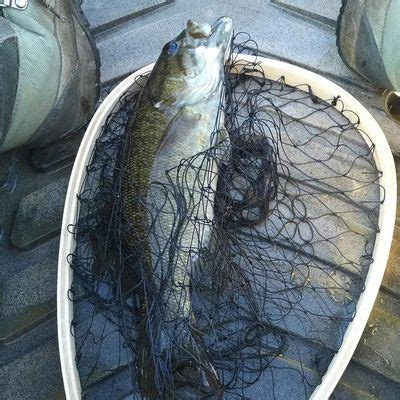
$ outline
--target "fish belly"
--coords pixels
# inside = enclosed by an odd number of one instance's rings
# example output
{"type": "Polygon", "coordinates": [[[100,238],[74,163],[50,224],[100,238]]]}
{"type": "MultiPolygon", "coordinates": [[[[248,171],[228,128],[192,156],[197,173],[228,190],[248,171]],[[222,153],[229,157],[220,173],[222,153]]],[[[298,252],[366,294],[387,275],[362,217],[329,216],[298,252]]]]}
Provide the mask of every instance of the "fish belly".
{"type": "MultiPolygon", "coordinates": [[[[210,238],[213,218],[214,198],[217,181],[216,161],[208,151],[214,129],[214,120],[209,116],[193,122],[193,130],[188,132],[184,129],[171,133],[172,138],[166,137],[166,142],[161,147],[157,155],[152,169],[148,200],[150,207],[148,221],[150,228],[150,243],[155,281],[160,292],[163,305],[164,334],[170,335],[179,340],[176,335],[188,333],[179,326],[188,327],[187,323],[191,316],[190,285],[190,276],[194,273],[201,249],[208,246],[210,238]]],[[[170,341],[171,337],[164,340],[170,341]]]]}

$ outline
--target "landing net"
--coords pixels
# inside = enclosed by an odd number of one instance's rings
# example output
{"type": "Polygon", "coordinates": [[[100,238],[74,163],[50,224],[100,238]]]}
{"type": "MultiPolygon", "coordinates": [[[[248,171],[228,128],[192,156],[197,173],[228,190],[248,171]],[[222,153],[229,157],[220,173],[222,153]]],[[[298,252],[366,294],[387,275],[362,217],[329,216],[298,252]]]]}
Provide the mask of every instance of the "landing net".
{"type": "MultiPolygon", "coordinates": [[[[293,87],[286,84],[284,75],[279,81],[269,80],[257,62],[239,68],[240,53],[257,54],[256,46],[245,33],[235,36],[232,56],[227,69],[224,98],[220,105],[219,120],[224,116],[229,137],[219,141],[205,152],[183,160],[167,173],[170,184],[151,183],[147,197],[138,199],[149,212],[140,240],[127,220],[124,211],[128,200],[123,186],[126,172],[126,125],[133,118],[140,93],[127,91],[107,120],[95,147],[84,184],[78,197],[80,208],[78,222],[70,228],[76,238],[76,250],[68,257],[75,274],[69,297],[74,303],[73,332],[76,344],[77,362],[84,397],[93,399],[130,397],[141,399],[144,386],[158,398],[217,398],[211,383],[216,378],[218,392],[223,392],[226,399],[297,399],[308,398],[321,379],[342,342],[344,333],[355,312],[372,257],[381,200],[379,180],[381,175],[373,161],[374,144],[348,119],[355,114],[341,106],[340,96],[320,100],[308,84],[293,87]],[[174,221],[167,231],[160,228],[163,217],[174,221]],[[210,177],[218,181],[215,189],[203,183],[210,177]],[[211,210],[203,220],[198,218],[204,208],[211,210]],[[188,242],[188,232],[197,239],[188,242]]],[[[136,81],[143,87],[147,78],[143,76],[136,81]]]]}

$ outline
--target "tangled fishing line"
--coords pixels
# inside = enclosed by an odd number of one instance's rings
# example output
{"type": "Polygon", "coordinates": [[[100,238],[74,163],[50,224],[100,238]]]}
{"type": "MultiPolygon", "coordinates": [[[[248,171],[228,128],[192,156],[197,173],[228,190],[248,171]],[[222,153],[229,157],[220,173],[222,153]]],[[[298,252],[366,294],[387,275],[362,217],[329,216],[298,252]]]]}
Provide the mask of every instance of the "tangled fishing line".
{"type": "MultiPolygon", "coordinates": [[[[140,92],[128,90],[108,118],[96,143],[85,181],[78,198],[80,205],[79,221],[71,228],[76,240],[76,249],[69,259],[75,275],[69,296],[74,303],[73,331],[83,395],[89,398],[118,398],[128,395],[139,399],[141,387],[138,358],[146,345],[154,374],[147,384],[153,388],[158,398],[213,398],[196,363],[201,355],[191,351],[194,342],[215,370],[225,398],[307,398],[320,382],[332,358],[340,347],[346,327],[353,318],[372,256],[380,203],[380,174],[373,161],[373,145],[349,120],[350,110],[334,108],[341,103],[340,98],[318,99],[308,85],[288,86],[283,76],[279,81],[270,81],[256,61],[239,68],[240,53],[257,54],[254,43],[243,33],[235,37],[225,85],[225,99],[221,102],[219,118],[224,117],[229,137],[203,153],[182,161],[173,171],[166,171],[170,178],[169,187],[153,185],[155,196],[163,196],[163,207],[156,209],[151,195],[145,200],[149,214],[148,235],[163,214],[172,213],[177,224],[151,245],[152,257],[165,264],[162,276],[153,277],[141,258],[144,244],[126,245],[132,229],[124,218],[124,194],[126,124],[134,115],[140,92]],[[206,193],[211,187],[201,187],[201,177],[212,159],[218,164],[218,183],[212,201],[213,219],[200,221],[196,217],[196,208],[209,206],[211,196],[203,195],[204,204],[196,204],[189,214],[187,205],[196,189],[206,193]],[[211,229],[212,236],[207,246],[197,249],[182,240],[182,233],[189,224],[211,229]],[[175,302],[189,308],[189,318],[175,318],[169,307],[175,302]],[[192,268],[182,269],[177,261],[181,257],[193,259],[192,268]],[[190,358],[192,367],[183,361],[190,358]]],[[[143,87],[147,77],[141,76],[136,83],[143,87]]]]}

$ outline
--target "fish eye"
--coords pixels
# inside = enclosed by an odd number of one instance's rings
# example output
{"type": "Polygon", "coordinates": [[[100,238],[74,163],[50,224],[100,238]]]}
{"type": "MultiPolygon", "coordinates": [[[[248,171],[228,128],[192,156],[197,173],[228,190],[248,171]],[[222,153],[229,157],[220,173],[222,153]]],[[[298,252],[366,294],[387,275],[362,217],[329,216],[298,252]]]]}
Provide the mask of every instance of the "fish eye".
{"type": "Polygon", "coordinates": [[[178,42],[174,42],[176,41],[168,43],[167,52],[170,55],[174,55],[176,54],[179,47],[179,46],[178,42]]]}

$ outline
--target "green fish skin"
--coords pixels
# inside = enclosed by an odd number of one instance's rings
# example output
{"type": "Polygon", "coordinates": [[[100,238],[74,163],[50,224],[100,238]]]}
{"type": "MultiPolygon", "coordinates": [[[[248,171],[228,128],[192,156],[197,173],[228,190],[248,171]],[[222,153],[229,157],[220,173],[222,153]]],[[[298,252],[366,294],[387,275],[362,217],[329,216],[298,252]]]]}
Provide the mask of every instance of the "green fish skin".
{"type": "MultiPolygon", "coordinates": [[[[172,340],[183,344],[191,335],[187,331],[188,321],[195,326],[190,297],[190,274],[195,271],[199,251],[209,245],[218,171],[215,158],[200,154],[224,139],[223,134],[215,134],[217,114],[223,95],[224,68],[233,35],[232,20],[228,17],[222,17],[211,26],[188,21],[187,28],[176,38],[165,45],[143,90],[134,119],[128,126],[122,191],[124,202],[124,217],[130,226],[132,232],[127,240],[132,250],[139,247],[144,250],[141,257],[150,291],[162,294],[163,309],[161,318],[164,322],[158,335],[157,349],[162,353],[170,351],[172,340]],[[178,246],[170,246],[171,237],[178,246]],[[169,192],[174,185],[174,196],[169,192]]],[[[150,399],[161,397],[154,388],[154,368],[151,364],[150,336],[155,347],[153,335],[147,326],[142,326],[138,335],[145,337],[138,367],[143,395],[150,399]]],[[[201,363],[205,378],[211,386],[218,381],[217,374],[207,360],[203,351],[192,343],[187,343],[188,352],[196,353],[196,359],[204,359],[201,363]]],[[[141,300],[144,320],[150,306],[144,293],[141,300]]]]}

